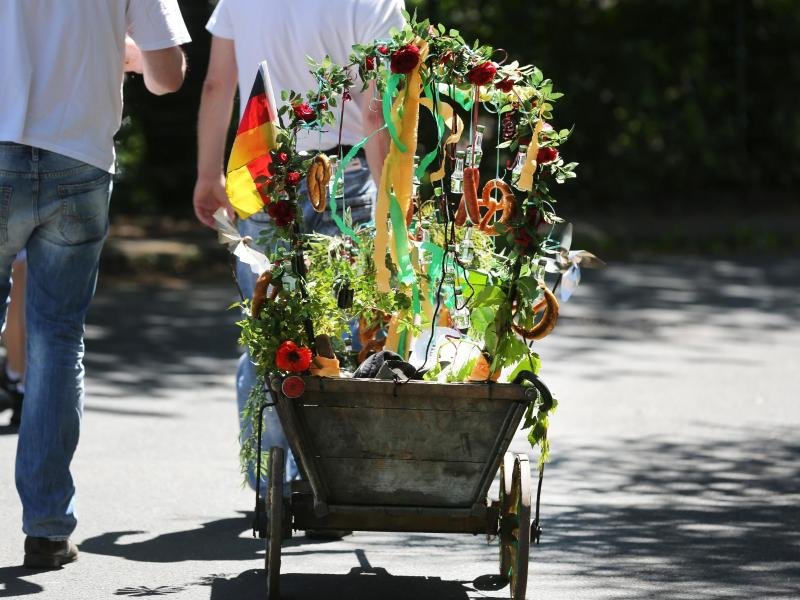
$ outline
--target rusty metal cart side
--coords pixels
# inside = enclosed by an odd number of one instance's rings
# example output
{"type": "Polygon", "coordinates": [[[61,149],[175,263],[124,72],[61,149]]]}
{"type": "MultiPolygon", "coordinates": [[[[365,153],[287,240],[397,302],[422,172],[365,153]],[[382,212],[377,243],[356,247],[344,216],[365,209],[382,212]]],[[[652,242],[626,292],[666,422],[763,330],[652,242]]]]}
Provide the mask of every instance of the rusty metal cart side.
{"type": "Polygon", "coordinates": [[[512,600],[525,600],[530,539],[531,478],[527,455],[506,453],[530,401],[553,402],[548,388],[531,373],[524,376],[533,386],[513,384],[408,382],[304,377],[305,389],[299,398],[289,398],[282,393],[279,378],[271,381],[277,412],[305,481],[295,483],[288,499],[283,495],[284,449],[270,449],[270,484],[264,508],[267,518],[261,534],[267,538],[267,600],[279,599],[280,541],[294,530],[343,530],[485,534],[500,537],[500,575],[509,580],[512,600]],[[499,468],[501,477],[499,502],[488,501],[488,490],[499,468]]]}

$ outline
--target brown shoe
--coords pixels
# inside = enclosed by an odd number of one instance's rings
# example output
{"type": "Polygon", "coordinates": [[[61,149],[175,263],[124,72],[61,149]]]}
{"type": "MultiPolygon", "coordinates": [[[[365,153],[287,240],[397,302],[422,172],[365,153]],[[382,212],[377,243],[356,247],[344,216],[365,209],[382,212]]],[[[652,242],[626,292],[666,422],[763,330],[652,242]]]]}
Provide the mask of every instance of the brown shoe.
{"type": "Polygon", "coordinates": [[[55,541],[44,538],[26,536],[24,547],[25,551],[24,561],[23,565],[28,568],[35,569],[56,569],[63,565],[77,560],[79,554],[76,545],[68,539],[64,540],[55,541]]]}

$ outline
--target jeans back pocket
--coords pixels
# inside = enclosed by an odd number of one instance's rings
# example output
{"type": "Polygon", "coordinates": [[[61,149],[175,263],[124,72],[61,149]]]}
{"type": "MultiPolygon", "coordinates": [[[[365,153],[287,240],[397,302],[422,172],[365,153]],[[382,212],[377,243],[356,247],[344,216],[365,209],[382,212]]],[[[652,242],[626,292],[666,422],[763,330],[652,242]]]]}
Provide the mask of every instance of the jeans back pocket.
{"type": "Polygon", "coordinates": [[[99,177],[85,182],[59,184],[57,190],[62,206],[59,230],[66,241],[72,244],[77,244],[95,241],[105,238],[108,228],[108,211],[111,187],[111,176],[108,172],[99,177]]]}

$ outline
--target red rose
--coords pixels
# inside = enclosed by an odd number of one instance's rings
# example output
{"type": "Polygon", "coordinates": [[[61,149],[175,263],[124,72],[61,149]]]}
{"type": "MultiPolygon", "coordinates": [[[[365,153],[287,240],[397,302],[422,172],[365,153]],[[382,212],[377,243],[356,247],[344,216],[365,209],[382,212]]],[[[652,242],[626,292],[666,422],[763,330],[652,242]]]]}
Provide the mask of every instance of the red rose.
{"type": "Polygon", "coordinates": [[[293,341],[289,340],[282,343],[278,348],[275,359],[276,365],[281,371],[300,372],[308,370],[312,360],[312,353],[309,348],[302,346],[297,346],[293,341]]]}
{"type": "Polygon", "coordinates": [[[389,49],[386,45],[382,45],[377,48],[378,52],[383,55],[388,55],[389,51],[389,49]]]}
{"type": "Polygon", "coordinates": [[[324,110],[328,109],[328,105],[327,98],[323,96],[318,100],[317,105],[316,105],[319,110],[324,110]]]}
{"type": "Polygon", "coordinates": [[[288,153],[284,152],[276,152],[274,155],[274,160],[277,164],[281,165],[286,164],[287,160],[288,162],[289,157],[288,153]]]}
{"type": "Polygon", "coordinates": [[[307,102],[303,102],[298,104],[293,105],[293,111],[296,117],[300,120],[306,122],[310,122],[316,120],[316,115],[314,110],[307,102]]]}
{"type": "Polygon", "coordinates": [[[506,93],[511,92],[516,82],[509,77],[505,77],[504,79],[496,83],[495,86],[502,91],[506,93]]]}
{"type": "Polygon", "coordinates": [[[467,80],[474,85],[487,85],[492,81],[497,72],[497,67],[492,61],[486,61],[488,62],[481,63],[472,68],[467,74],[467,80]]]}
{"type": "Polygon", "coordinates": [[[365,58],[365,62],[364,67],[366,71],[371,71],[375,69],[375,57],[373,56],[368,56],[365,58]]]}
{"type": "Polygon", "coordinates": [[[286,177],[286,183],[291,186],[297,186],[300,182],[302,177],[300,172],[296,171],[290,171],[286,177]]]}
{"type": "Polygon", "coordinates": [[[409,44],[400,48],[392,53],[390,61],[390,68],[393,73],[404,74],[410,73],[419,64],[420,58],[420,51],[418,47],[412,44],[409,44]]]}
{"type": "Polygon", "coordinates": [[[515,231],[514,240],[517,246],[523,251],[527,251],[534,242],[534,238],[524,229],[519,229],[515,231]]]}
{"type": "Polygon", "coordinates": [[[285,200],[278,200],[280,201],[271,202],[266,209],[270,217],[275,221],[276,225],[282,227],[287,226],[293,222],[295,217],[295,212],[291,203],[285,200]]]}
{"type": "Polygon", "coordinates": [[[552,162],[558,158],[559,154],[558,150],[553,147],[543,147],[538,150],[536,158],[537,164],[546,164],[552,162]]]}

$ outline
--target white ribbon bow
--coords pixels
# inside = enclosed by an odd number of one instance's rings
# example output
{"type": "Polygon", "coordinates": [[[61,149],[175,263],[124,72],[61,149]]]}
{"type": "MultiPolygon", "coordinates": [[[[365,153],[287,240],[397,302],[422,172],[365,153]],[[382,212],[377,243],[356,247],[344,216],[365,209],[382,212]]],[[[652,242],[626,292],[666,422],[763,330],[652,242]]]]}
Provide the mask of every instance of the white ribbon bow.
{"type": "Polygon", "coordinates": [[[217,225],[218,235],[218,239],[220,243],[226,245],[231,253],[241,261],[249,266],[253,273],[260,275],[266,271],[271,269],[272,265],[267,256],[251,247],[252,239],[248,236],[242,237],[228,215],[227,211],[223,208],[220,208],[212,215],[217,225]]]}

